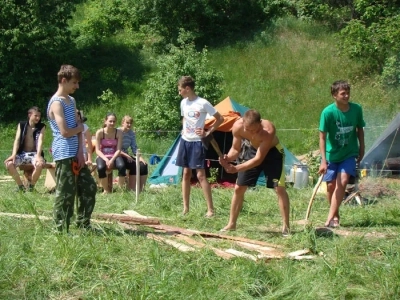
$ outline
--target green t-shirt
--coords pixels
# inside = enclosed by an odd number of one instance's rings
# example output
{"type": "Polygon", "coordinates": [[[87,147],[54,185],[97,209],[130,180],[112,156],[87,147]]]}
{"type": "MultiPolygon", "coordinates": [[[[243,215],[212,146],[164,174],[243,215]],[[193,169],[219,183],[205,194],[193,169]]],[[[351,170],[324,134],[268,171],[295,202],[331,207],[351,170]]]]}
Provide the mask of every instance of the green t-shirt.
{"type": "Polygon", "coordinates": [[[356,129],[365,127],[365,122],[363,118],[363,113],[361,105],[349,102],[349,111],[343,112],[338,109],[335,102],[328,106],[322,111],[320,120],[319,131],[326,132],[326,159],[330,162],[340,162],[352,157],[357,157],[359,154],[359,146],[357,133],[356,129]]]}

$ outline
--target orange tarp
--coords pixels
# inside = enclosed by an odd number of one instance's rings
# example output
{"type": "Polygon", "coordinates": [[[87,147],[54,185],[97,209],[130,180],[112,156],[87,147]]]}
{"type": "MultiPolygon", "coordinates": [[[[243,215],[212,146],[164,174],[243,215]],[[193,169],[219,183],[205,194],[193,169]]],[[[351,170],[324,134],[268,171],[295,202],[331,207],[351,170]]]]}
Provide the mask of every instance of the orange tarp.
{"type": "MultiPolygon", "coordinates": [[[[219,131],[226,132],[230,132],[235,121],[241,117],[239,112],[229,111],[225,113],[221,113],[219,109],[217,109],[221,114],[224,118],[224,122],[219,126],[217,130],[219,131]]],[[[213,117],[205,121],[205,127],[206,129],[212,126],[215,122],[215,117],[214,119],[213,117]]],[[[214,107],[217,108],[218,105],[214,107]]]]}

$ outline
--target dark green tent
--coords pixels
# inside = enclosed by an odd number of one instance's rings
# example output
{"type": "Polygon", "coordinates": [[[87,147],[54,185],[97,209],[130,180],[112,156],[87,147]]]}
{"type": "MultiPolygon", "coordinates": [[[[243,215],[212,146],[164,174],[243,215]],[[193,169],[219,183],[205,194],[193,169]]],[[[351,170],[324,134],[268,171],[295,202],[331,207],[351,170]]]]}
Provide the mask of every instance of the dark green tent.
{"type": "Polygon", "coordinates": [[[396,116],[384,131],[375,141],[371,147],[366,153],[363,158],[361,162],[361,167],[369,169],[370,168],[382,167],[387,159],[400,157],[400,134],[399,130],[400,126],[400,112],[396,116]]]}

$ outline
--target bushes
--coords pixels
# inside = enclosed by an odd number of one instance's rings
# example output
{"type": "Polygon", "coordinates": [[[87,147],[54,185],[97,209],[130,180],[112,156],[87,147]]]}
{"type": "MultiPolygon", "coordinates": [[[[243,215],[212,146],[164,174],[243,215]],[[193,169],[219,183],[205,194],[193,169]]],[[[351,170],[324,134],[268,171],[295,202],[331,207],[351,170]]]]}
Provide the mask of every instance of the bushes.
{"type": "Polygon", "coordinates": [[[221,89],[222,75],[208,66],[207,51],[205,48],[200,52],[196,51],[193,42],[193,37],[182,31],[179,40],[181,46],[170,46],[169,54],[159,56],[155,59],[156,71],[152,73],[147,82],[147,86],[144,93],[144,103],[138,106],[137,119],[137,127],[141,130],[149,131],[147,135],[157,135],[161,131],[168,132],[172,131],[171,135],[176,136],[177,132],[181,129],[180,104],[181,98],[178,92],[177,83],[180,77],[186,75],[192,76],[196,81],[196,92],[202,97],[207,99],[213,104],[219,101],[222,93],[221,89]]]}

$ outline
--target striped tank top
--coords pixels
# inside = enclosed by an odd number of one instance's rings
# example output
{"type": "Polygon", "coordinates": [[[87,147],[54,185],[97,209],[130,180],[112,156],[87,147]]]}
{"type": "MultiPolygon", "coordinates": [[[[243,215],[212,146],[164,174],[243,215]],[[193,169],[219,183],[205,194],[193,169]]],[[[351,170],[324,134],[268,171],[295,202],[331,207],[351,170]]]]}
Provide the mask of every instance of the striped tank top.
{"type": "MultiPolygon", "coordinates": [[[[53,160],[56,161],[64,159],[71,158],[76,156],[78,151],[78,134],[68,138],[63,137],[57,124],[56,121],[49,118],[50,126],[53,134],[52,151],[53,160]]],[[[64,112],[65,120],[67,128],[75,128],[77,125],[76,120],[76,116],[75,99],[69,95],[70,104],[66,104],[63,100],[64,99],[53,95],[48,104],[47,111],[48,118],[49,116],[48,114],[50,106],[54,101],[58,101],[62,104],[64,112]]]]}

